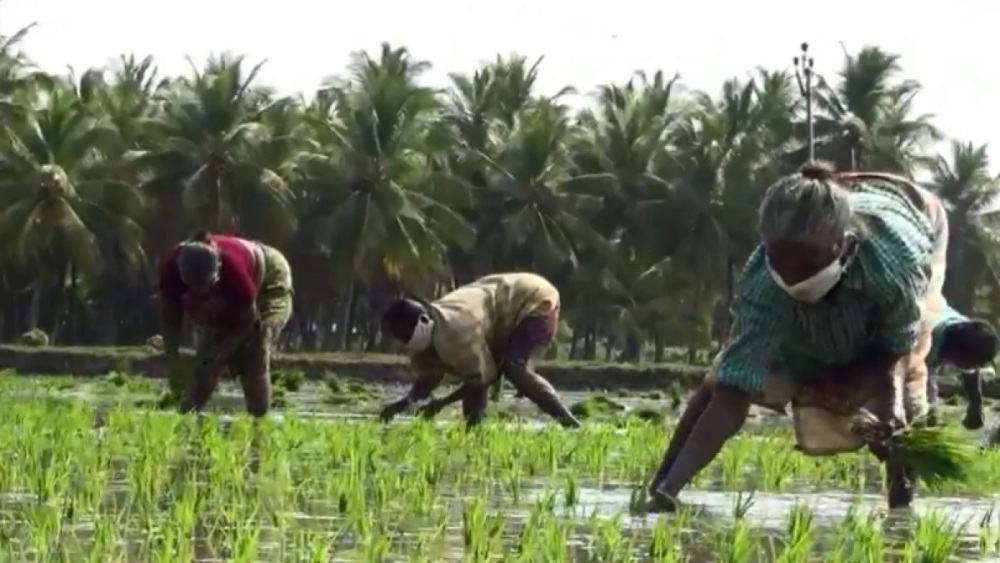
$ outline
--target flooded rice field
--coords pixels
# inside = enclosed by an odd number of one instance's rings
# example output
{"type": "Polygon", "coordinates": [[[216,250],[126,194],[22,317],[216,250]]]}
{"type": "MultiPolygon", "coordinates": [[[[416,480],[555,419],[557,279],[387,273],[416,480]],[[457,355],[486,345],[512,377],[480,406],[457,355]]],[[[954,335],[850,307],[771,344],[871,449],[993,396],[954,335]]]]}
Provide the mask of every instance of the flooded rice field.
{"type": "MultiPolygon", "coordinates": [[[[500,406],[504,413],[471,434],[451,419],[438,423],[403,419],[385,426],[369,418],[380,401],[400,390],[354,392],[353,399],[332,400],[314,388],[287,392],[285,408],[258,424],[238,413],[242,401],[230,389],[212,405],[221,412],[193,418],[145,407],[154,390],[134,381],[101,386],[69,381],[0,377],[0,452],[0,561],[237,561],[242,562],[523,561],[527,562],[746,561],[1000,561],[1000,526],[992,511],[1000,486],[1000,452],[984,448],[972,481],[922,488],[912,510],[887,512],[879,469],[866,454],[810,459],[792,450],[789,431],[779,420],[760,419],[726,447],[721,456],[682,498],[685,504],[677,514],[646,514],[644,487],[670,431],[670,422],[621,417],[615,420],[595,418],[575,432],[521,417],[509,400],[500,406]]],[[[616,397],[620,413],[653,407],[669,415],[675,407],[669,397],[616,397]]]]}

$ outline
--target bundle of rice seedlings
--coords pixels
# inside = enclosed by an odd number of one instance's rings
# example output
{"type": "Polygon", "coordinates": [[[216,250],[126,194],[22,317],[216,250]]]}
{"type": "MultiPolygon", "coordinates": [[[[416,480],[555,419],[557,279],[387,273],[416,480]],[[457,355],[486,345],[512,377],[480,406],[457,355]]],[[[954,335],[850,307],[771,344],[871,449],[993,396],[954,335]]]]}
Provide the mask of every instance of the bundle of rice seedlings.
{"type": "Polygon", "coordinates": [[[946,481],[952,481],[961,483],[970,481],[976,464],[978,447],[969,433],[960,428],[949,426],[941,426],[929,427],[918,424],[908,426],[895,432],[890,439],[893,455],[913,471],[918,479],[932,487],[946,481]]]}
{"type": "Polygon", "coordinates": [[[168,390],[172,393],[179,396],[185,391],[190,381],[194,378],[196,369],[196,361],[193,357],[187,356],[180,356],[170,360],[168,367],[168,390]]]}

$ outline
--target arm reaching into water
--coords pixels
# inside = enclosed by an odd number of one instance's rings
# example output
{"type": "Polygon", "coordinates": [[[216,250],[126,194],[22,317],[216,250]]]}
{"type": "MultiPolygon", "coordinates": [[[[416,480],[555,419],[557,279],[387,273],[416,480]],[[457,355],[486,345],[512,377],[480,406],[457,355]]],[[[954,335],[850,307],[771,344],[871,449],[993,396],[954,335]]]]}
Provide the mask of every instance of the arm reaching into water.
{"type": "Polygon", "coordinates": [[[224,285],[223,290],[234,311],[234,316],[231,320],[230,329],[219,345],[215,362],[220,363],[226,361],[243,343],[258,321],[258,312],[256,306],[257,286],[251,275],[245,268],[223,259],[221,269],[220,280],[224,285]]]}
{"type": "Polygon", "coordinates": [[[418,402],[426,400],[440,384],[445,374],[444,367],[437,358],[429,355],[434,353],[433,349],[416,353],[411,356],[411,367],[415,375],[415,379],[406,395],[399,399],[385,405],[380,413],[380,417],[383,422],[389,422],[396,416],[404,412],[418,402]]]}

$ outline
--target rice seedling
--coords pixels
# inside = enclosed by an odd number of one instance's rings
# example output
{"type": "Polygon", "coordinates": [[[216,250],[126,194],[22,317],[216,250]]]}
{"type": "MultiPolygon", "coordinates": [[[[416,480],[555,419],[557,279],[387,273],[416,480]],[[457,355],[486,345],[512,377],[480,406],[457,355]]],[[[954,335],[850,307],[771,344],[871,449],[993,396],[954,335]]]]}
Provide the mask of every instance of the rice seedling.
{"type": "Polygon", "coordinates": [[[671,426],[634,420],[616,423],[593,422],[578,431],[493,421],[470,433],[454,421],[441,424],[417,420],[386,426],[370,421],[328,420],[290,411],[259,423],[243,416],[184,416],[136,407],[123,395],[119,405],[97,408],[84,400],[54,401],[42,394],[23,393],[0,408],[0,446],[7,456],[0,470],[0,561],[415,561],[849,561],[879,561],[891,553],[904,560],[939,561],[998,553],[1000,538],[990,504],[974,500],[1000,491],[1000,480],[989,471],[1000,458],[993,450],[974,453],[975,479],[956,480],[945,477],[921,491],[922,501],[938,503],[903,522],[903,532],[886,523],[878,464],[866,453],[815,460],[794,452],[789,431],[783,427],[757,427],[735,438],[682,499],[690,502],[678,514],[653,516],[629,512],[630,503],[644,495],[645,480],[657,463],[671,426]]]}

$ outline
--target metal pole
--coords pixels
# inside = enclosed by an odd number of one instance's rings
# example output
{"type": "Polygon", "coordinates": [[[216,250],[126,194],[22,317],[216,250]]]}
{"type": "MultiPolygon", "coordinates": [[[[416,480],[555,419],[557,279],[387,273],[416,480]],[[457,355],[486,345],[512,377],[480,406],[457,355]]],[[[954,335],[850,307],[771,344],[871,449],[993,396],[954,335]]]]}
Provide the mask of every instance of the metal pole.
{"type": "Polygon", "coordinates": [[[808,155],[811,162],[815,159],[815,145],[813,115],[813,75],[814,60],[808,53],[808,43],[803,42],[800,47],[801,51],[801,55],[793,58],[793,63],[795,67],[795,73],[797,82],[801,93],[806,99],[808,155]]]}

